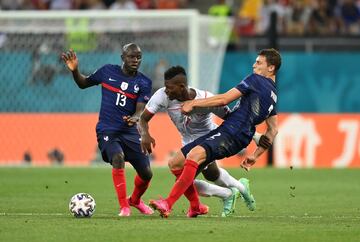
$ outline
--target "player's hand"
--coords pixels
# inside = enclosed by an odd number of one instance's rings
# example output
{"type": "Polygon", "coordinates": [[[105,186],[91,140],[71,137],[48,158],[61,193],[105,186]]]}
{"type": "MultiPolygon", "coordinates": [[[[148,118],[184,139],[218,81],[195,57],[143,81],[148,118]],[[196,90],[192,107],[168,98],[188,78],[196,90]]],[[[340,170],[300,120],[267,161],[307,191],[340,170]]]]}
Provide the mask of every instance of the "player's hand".
{"type": "Polygon", "coordinates": [[[181,112],[184,114],[189,114],[193,109],[193,104],[192,100],[188,100],[190,101],[186,101],[182,103],[181,112]]]}
{"type": "Polygon", "coordinates": [[[255,156],[251,155],[248,156],[244,159],[240,165],[241,167],[247,171],[249,171],[251,166],[253,166],[255,164],[256,160],[255,156]]]}
{"type": "Polygon", "coordinates": [[[269,141],[271,140],[265,135],[261,135],[259,141],[259,145],[257,145],[265,149],[271,148],[269,147],[273,144],[269,141]]]}
{"type": "Polygon", "coordinates": [[[151,154],[152,152],[152,148],[155,148],[156,142],[155,144],[155,139],[154,139],[149,135],[145,135],[141,136],[141,149],[143,153],[147,154],[151,154]]]}
{"type": "Polygon", "coordinates": [[[78,61],[77,57],[75,53],[71,48],[68,52],[63,52],[61,55],[61,57],[64,62],[70,71],[73,71],[77,69],[78,67],[78,61]]]}
{"type": "Polygon", "coordinates": [[[123,116],[123,120],[129,125],[127,126],[133,126],[139,121],[139,117],[135,116],[123,116]]]}

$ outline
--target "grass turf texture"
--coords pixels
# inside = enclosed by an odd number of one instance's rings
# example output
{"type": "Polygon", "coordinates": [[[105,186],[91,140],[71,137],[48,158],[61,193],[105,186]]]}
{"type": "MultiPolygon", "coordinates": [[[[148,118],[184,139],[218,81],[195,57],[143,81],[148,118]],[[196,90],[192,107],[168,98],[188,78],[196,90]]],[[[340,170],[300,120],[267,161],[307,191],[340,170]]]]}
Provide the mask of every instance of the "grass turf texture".
{"type": "MultiPolygon", "coordinates": [[[[201,198],[202,202],[210,206],[210,215],[191,219],[184,216],[189,204],[181,197],[168,219],[162,219],[156,214],[149,216],[143,216],[134,209],[131,217],[121,218],[117,216],[118,207],[112,182],[110,166],[106,168],[0,168],[0,241],[126,241],[131,242],[144,241],[148,242],[171,241],[211,242],[238,241],[359,241],[360,235],[360,170],[342,169],[325,170],[301,169],[254,169],[247,173],[239,169],[230,169],[229,172],[236,177],[249,177],[251,189],[257,201],[257,211],[249,212],[242,201],[238,201],[234,217],[220,218],[222,206],[218,198],[201,198]],[[75,219],[68,213],[68,203],[71,196],[79,192],[87,192],[95,198],[97,206],[94,216],[89,219],[75,219]]],[[[144,197],[146,203],[151,198],[157,198],[159,194],[166,197],[174,181],[174,177],[164,168],[153,168],[154,176],[150,187],[144,197]]],[[[131,168],[127,169],[128,193],[132,192],[134,172],[131,168]]]]}

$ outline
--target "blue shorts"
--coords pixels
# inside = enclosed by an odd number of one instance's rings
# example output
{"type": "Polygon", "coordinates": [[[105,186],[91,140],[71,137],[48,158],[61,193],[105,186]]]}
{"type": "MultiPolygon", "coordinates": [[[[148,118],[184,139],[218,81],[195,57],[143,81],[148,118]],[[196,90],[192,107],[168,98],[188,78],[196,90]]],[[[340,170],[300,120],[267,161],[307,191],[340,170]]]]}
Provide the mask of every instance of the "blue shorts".
{"type": "Polygon", "coordinates": [[[150,162],[148,156],[144,154],[141,150],[140,142],[140,138],[139,134],[109,133],[98,133],[97,136],[98,146],[101,152],[104,161],[110,163],[112,158],[115,154],[122,153],[124,154],[125,161],[129,162],[136,170],[142,170],[146,168],[150,167],[150,162]]]}
{"type": "Polygon", "coordinates": [[[209,164],[213,161],[223,159],[223,158],[232,156],[236,154],[248,145],[249,142],[241,142],[239,138],[241,136],[236,134],[232,134],[225,130],[220,126],[207,134],[203,136],[184,146],[181,150],[185,157],[193,148],[199,145],[205,149],[206,153],[206,159],[202,166],[205,166],[209,164]]]}

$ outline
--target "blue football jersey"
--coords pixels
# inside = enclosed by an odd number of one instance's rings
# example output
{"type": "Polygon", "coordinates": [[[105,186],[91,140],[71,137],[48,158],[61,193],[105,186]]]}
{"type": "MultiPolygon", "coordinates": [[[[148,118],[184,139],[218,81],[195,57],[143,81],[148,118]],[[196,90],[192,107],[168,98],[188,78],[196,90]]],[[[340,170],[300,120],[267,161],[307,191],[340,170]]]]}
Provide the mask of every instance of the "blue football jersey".
{"type": "Polygon", "coordinates": [[[137,72],[136,76],[131,77],[124,74],[120,66],[108,64],[102,67],[86,78],[91,82],[97,85],[102,84],[102,96],[101,107],[99,115],[99,120],[96,129],[97,133],[108,132],[132,132],[136,131],[136,126],[130,127],[123,120],[123,116],[133,115],[136,110],[136,106],[137,102],[142,102],[146,103],[149,99],[151,94],[152,81],[141,72],[137,72]]]}
{"type": "Polygon", "coordinates": [[[243,94],[227,118],[222,124],[221,126],[234,134],[238,134],[239,138],[246,139],[249,143],[256,129],[256,125],[260,124],[270,116],[276,115],[276,111],[277,93],[275,83],[270,79],[260,75],[255,74],[251,74],[243,80],[235,87],[243,94]]]}

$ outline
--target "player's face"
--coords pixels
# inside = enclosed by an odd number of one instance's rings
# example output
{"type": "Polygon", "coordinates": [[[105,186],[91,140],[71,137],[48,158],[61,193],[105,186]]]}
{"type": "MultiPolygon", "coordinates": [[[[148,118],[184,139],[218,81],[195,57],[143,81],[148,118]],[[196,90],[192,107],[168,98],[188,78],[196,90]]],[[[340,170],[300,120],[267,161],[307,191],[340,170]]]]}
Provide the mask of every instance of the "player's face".
{"type": "Polygon", "coordinates": [[[176,76],[168,80],[165,80],[165,92],[170,100],[175,100],[184,101],[185,99],[185,94],[184,94],[186,90],[183,83],[185,83],[183,78],[187,78],[183,75],[176,75],[176,76]]]}
{"type": "Polygon", "coordinates": [[[137,71],[140,66],[142,58],[142,53],[140,49],[138,48],[130,48],[125,52],[123,53],[122,58],[124,66],[125,69],[131,71],[137,71]]]}
{"type": "Polygon", "coordinates": [[[256,59],[255,63],[253,65],[253,73],[267,77],[272,74],[272,73],[274,66],[270,65],[269,66],[266,60],[266,57],[264,56],[259,55],[256,59]]]}

